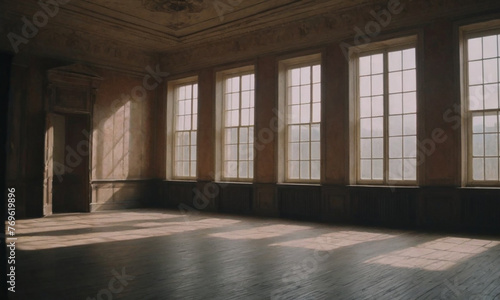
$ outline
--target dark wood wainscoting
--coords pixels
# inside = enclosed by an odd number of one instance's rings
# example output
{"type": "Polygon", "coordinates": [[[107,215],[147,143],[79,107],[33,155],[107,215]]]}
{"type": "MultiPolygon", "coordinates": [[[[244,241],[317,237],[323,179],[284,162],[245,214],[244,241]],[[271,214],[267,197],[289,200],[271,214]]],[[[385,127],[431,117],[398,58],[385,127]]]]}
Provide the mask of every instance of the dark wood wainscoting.
{"type": "Polygon", "coordinates": [[[252,213],[253,209],[253,188],[252,184],[223,183],[219,184],[220,188],[219,206],[219,211],[225,213],[244,214],[248,214],[252,213]]]}
{"type": "Polygon", "coordinates": [[[321,186],[317,185],[278,185],[278,200],[280,212],[280,216],[290,218],[310,220],[319,220],[321,215],[321,186]]]}
{"type": "Polygon", "coordinates": [[[223,213],[253,215],[335,223],[345,223],[404,228],[423,228],[435,230],[468,230],[500,232],[500,189],[490,188],[424,187],[339,186],[321,185],[239,183],[165,181],[161,183],[160,196],[155,206],[173,208],[183,207],[187,210],[221,212],[223,213]]]}
{"type": "Polygon", "coordinates": [[[368,187],[353,187],[349,188],[350,200],[350,208],[352,221],[363,224],[383,225],[390,226],[411,226],[415,224],[417,214],[416,203],[419,191],[415,188],[402,188],[368,187]]]}

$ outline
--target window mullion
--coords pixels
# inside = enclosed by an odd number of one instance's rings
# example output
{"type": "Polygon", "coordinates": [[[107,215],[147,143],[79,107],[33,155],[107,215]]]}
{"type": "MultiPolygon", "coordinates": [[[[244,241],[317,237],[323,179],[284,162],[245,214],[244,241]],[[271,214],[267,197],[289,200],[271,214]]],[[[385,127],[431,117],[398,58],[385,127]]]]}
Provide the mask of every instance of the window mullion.
{"type": "Polygon", "coordinates": [[[389,179],[389,137],[388,139],[389,133],[389,99],[388,92],[389,90],[388,53],[389,52],[385,51],[383,53],[383,105],[383,127],[384,125],[383,134],[383,143],[384,147],[383,152],[384,160],[383,158],[384,173],[383,171],[384,176],[383,180],[384,184],[388,183],[389,179]]]}
{"type": "Polygon", "coordinates": [[[310,87],[309,85],[310,100],[309,104],[310,108],[310,120],[308,128],[309,132],[309,142],[308,140],[309,152],[308,162],[309,168],[309,176],[308,180],[312,180],[312,158],[311,160],[312,154],[312,135],[313,115],[313,66],[310,66],[310,87]]]}
{"type": "MultiPolygon", "coordinates": [[[[482,157],[483,163],[482,162],[483,172],[483,180],[486,180],[486,132],[485,111],[485,100],[483,96],[482,114],[483,126],[483,130],[482,134],[483,138],[483,153],[482,157]]],[[[485,76],[484,65],[484,56],[482,56],[481,60],[482,70],[481,75],[482,73],[483,82],[481,83],[483,95],[485,95],[485,85],[484,80],[485,76]]],[[[481,38],[481,48],[484,49],[484,38],[481,38]]]]}
{"type": "Polygon", "coordinates": [[[237,128],[238,134],[237,148],[236,155],[236,178],[240,180],[239,166],[240,168],[240,157],[239,153],[241,140],[241,135],[240,137],[242,125],[242,76],[240,75],[238,76],[239,86],[238,95],[239,101],[238,114],[239,116],[237,128]]]}

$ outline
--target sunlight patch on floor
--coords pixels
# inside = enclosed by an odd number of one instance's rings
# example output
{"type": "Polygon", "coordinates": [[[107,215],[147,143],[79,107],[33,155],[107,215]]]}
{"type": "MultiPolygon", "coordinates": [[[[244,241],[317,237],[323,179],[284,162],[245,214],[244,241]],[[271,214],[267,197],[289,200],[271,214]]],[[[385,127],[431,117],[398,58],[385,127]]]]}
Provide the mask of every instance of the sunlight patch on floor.
{"type": "Polygon", "coordinates": [[[476,239],[446,237],[412,247],[407,248],[402,250],[396,251],[367,260],[365,263],[388,265],[394,267],[413,268],[417,268],[434,271],[446,270],[455,265],[459,262],[486,251],[490,248],[499,245],[500,241],[495,241],[476,239]]]}

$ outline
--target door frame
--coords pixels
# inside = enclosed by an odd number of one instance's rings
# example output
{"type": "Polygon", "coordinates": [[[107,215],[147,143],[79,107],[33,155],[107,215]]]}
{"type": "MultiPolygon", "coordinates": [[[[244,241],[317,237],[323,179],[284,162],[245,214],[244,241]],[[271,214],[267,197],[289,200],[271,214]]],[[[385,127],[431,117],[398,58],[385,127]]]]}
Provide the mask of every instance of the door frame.
{"type": "Polygon", "coordinates": [[[87,157],[88,166],[87,175],[87,193],[85,207],[86,212],[91,212],[92,194],[91,178],[92,174],[93,124],[93,109],[96,97],[97,91],[103,78],[96,74],[93,70],[86,66],[81,64],[72,64],[74,65],[60,67],[48,70],[47,75],[47,90],[45,98],[46,121],[45,144],[45,163],[43,209],[44,216],[53,214],[53,178],[54,180],[53,159],[54,133],[50,118],[54,114],[61,114],[65,116],[75,114],[86,115],[88,119],[88,145],[89,149],[87,157]]]}

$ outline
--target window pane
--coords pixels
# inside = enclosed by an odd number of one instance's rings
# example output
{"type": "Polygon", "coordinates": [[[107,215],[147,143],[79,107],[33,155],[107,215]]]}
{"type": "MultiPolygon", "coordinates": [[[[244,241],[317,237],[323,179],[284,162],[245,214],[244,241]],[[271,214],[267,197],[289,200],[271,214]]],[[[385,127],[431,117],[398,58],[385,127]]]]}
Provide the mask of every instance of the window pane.
{"type": "Polygon", "coordinates": [[[476,38],[472,39],[469,39],[468,42],[468,56],[469,60],[477,60],[482,58],[482,38],[476,38]]]}
{"type": "Polygon", "coordinates": [[[404,179],[407,180],[416,180],[417,169],[416,166],[417,164],[416,159],[405,159],[403,163],[404,163],[404,168],[403,170],[404,174],[404,179]]]}
{"type": "Polygon", "coordinates": [[[484,159],[480,158],[474,158],[473,161],[473,180],[484,180],[484,159]]]}
{"type": "Polygon", "coordinates": [[[361,77],[359,81],[359,85],[360,96],[363,97],[371,96],[371,77],[361,77]]]}
{"type": "Polygon", "coordinates": [[[484,119],[485,132],[498,132],[498,116],[496,113],[492,114],[493,113],[487,113],[489,114],[485,114],[484,119]]]}
{"type": "Polygon", "coordinates": [[[300,105],[300,123],[309,123],[311,119],[311,113],[310,108],[311,108],[310,104],[306,104],[304,105],[300,105]]]}
{"type": "Polygon", "coordinates": [[[484,83],[494,83],[498,82],[498,62],[496,58],[494,59],[483,60],[483,65],[484,75],[483,73],[484,79],[484,83]]]}
{"type": "Polygon", "coordinates": [[[394,114],[401,114],[403,111],[402,94],[393,94],[389,96],[389,114],[393,115],[394,114]]]}
{"type": "Polygon", "coordinates": [[[372,139],[372,157],[375,158],[383,158],[384,156],[383,154],[384,150],[383,143],[383,139],[381,138],[374,138],[376,139],[372,139]]]}
{"type": "Polygon", "coordinates": [[[389,158],[402,158],[403,154],[403,139],[400,137],[391,137],[393,138],[389,138],[389,158]]]}
{"type": "Polygon", "coordinates": [[[238,75],[237,77],[233,77],[231,80],[231,84],[232,90],[230,91],[235,92],[239,92],[240,90],[240,78],[238,75]]]}
{"type": "Polygon", "coordinates": [[[320,65],[317,65],[313,66],[313,82],[316,83],[320,83],[321,81],[321,69],[320,65]]]}
{"type": "Polygon", "coordinates": [[[298,161],[289,161],[288,166],[288,174],[290,179],[299,179],[300,166],[298,161]]]}
{"type": "Polygon", "coordinates": [[[289,146],[289,151],[288,155],[290,160],[299,160],[300,148],[300,144],[298,143],[290,143],[289,146]]]}
{"type": "Polygon", "coordinates": [[[312,122],[320,122],[321,118],[321,107],[320,103],[317,103],[313,104],[313,118],[312,122]]]}
{"type": "Polygon", "coordinates": [[[196,174],[197,166],[196,162],[192,162],[191,165],[190,173],[191,177],[196,177],[196,174]]]}
{"type": "Polygon", "coordinates": [[[473,156],[484,156],[484,139],[482,134],[476,134],[474,135],[473,136],[473,145],[472,143],[473,151],[473,156]]]}
{"type": "Polygon", "coordinates": [[[315,125],[311,125],[311,141],[320,141],[320,125],[318,124],[313,124],[315,125]]]}
{"type": "Polygon", "coordinates": [[[404,92],[408,92],[415,91],[416,89],[416,71],[414,70],[403,71],[403,90],[404,92]]]}
{"type": "Polygon", "coordinates": [[[403,68],[406,69],[412,69],[416,68],[416,61],[415,52],[415,48],[410,48],[412,49],[407,49],[403,51],[403,68]]]}
{"type": "Polygon", "coordinates": [[[382,95],[384,86],[383,75],[374,75],[376,76],[372,76],[372,81],[371,79],[372,87],[372,92],[371,94],[375,96],[376,95],[382,95]]]}
{"type": "Polygon", "coordinates": [[[390,116],[389,119],[389,136],[395,136],[402,135],[403,131],[402,128],[402,117],[401,115],[398,115],[394,116],[390,116]]]}
{"type": "Polygon", "coordinates": [[[389,93],[398,93],[402,92],[402,72],[392,72],[394,73],[389,73],[389,93]]]}
{"type": "Polygon", "coordinates": [[[371,118],[366,118],[368,119],[361,119],[360,122],[360,135],[362,138],[365,137],[371,137],[371,118]]]}
{"type": "Polygon", "coordinates": [[[484,88],[484,108],[487,109],[497,109],[499,106],[499,95],[498,84],[494,84],[485,85],[484,88]]]}
{"type": "Polygon", "coordinates": [[[239,147],[238,158],[241,165],[241,161],[246,160],[250,159],[249,158],[248,156],[249,150],[248,151],[249,145],[247,144],[240,144],[239,147]]]}
{"type": "Polygon", "coordinates": [[[485,161],[485,180],[493,180],[497,181],[499,179],[499,175],[498,173],[499,171],[498,158],[486,158],[485,161]]]}
{"type": "Polygon", "coordinates": [[[247,91],[251,89],[250,84],[250,77],[253,75],[246,75],[241,77],[242,87],[242,91],[247,91]]]}
{"type": "Polygon", "coordinates": [[[292,142],[298,142],[300,139],[300,126],[290,126],[289,129],[289,141],[292,142]]]}
{"type": "Polygon", "coordinates": [[[300,93],[301,100],[300,98],[300,103],[307,103],[311,102],[311,91],[310,86],[301,86],[300,91],[301,95],[300,93]]]}
{"type": "Polygon", "coordinates": [[[290,95],[289,94],[290,99],[290,104],[299,104],[300,102],[300,87],[292,87],[289,89],[290,95]]]}
{"type": "Polygon", "coordinates": [[[389,52],[388,56],[389,60],[389,72],[400,70],[402,69],[402,52],[400,51],[395,51],[393,52],[389,52]]]}
{"type": "Polygon", "coordinates": [[[313,99],[311,99],[315,102],[320,102],[321,100],[321,85],[319,84],[314,84],[313,87],[313,99]]]}
{"type": "Polygon", "coordinates": [[[416,133],[416,115],[414,114],[410,114],[408,115],[404,115],[403,118],[403,131],[404,135],[415,135],[416,133]]]}
{"type": "Polygon", "coordinates": [[[310,165],[309,161],[301,161],[300,164],[300,179],[310,179],[310,168],[309,170],[310,165]]]}
{"type": "Polygon", "coordinates": [[[361,139],[360,150],[360,154],[361,158],[371,158],[372,154],[372,146],[371,139],[361,139]]]}
{"type": "Polygon", "coordinates": [[[392,180],[402,180],[403,178],[403,161],[400,159],[390,159],[389,162],[389,179],[392,180]]]}
{"type": "Polygon", "coordinates": [[[300,85],[300,69],[292,69],[289,74],[290,74],[291,80],[291,84],[292,86],[296,86],[300,85]]]}
{"type": "Polygon", "coordinates": [[[360,170],[360,175],[361,179],[366,180],[368,180],[372,179],[371,172],[371,160],[366,160],[362,159],[361,161],[360,170]]]}
{"type": "Polygon", "coordinates": [[[383,169],[384,171],[383,164],[383,160],[379,159],[381,160],[373,160],[372,165],[372,176],[374,180],[383,180],[383,169]]]}
{"type": "Polygon", "coordinates": [[[225,159],[228,160],[237,160],[238,156],[238,146],[236,145],[227,145],[225,148],[225,159]]]}
{"type": "Polygon", "coordinates": [[[383,118],[373,118],[372,121],[372,136],[375,137],[382,137],[383,135],[383,118]]]}
{"type": "Polygon", "coordinates": [[[417,108],[416,93],[414,92],[410,92],[408,93],[404,93],[403,96],[403,113],[415,113],[417,112],[417,108]]]}
{"type": "Polygon", "coordinates": [[[404,157],[414,158],[416,155],[417,149],[416,151],[417,144],[417,140],[416,136],[407,136],[409,137],[404,137],[403,147],[404,157]]]}
{"type": "Polygon", "coordinates": [[[236,178],[237,176],[237,162],[235,161],[227,161],[223,164],[225,165],[224,173],[226,177],[232,178],[236,178]]]}
{"type": "Polygon", "coordinates": [[[384,98],[380,96],[378,97],[373,97],[372,100],[372,116],[383,116],[384,112],[383,99],[384,98]]]}
{"type": "Polygon", "coordinates": [[[371,115],[371,98],[367,97],[365,97],[360,99],[359,112],[360,110],[360,117],[370,117],[371,115]]]}
{"type": "Polygon", "coordinates": [[[320,143],[318,142],[312,142],[311,145],[311,159],[314,160],[319,160],[320,158],[320,143]]]}
{"type": "Polygon", "coordinates": [[[300,160],[305,161],[309,160],[310,156],[310,151],[309,144],[307,141],[306,143],[302,142],[304,143],[300,143],[300,160]]]}
{"type": "Polygon", "coordinates": [[[247,162],[244,161],[239,163],[239,178],[247,178],[248,176],[248,162],[247,162]]]}
{"type": "Polygon", "coordinates": [[[382,54],[378,54],[376,55],[372,55],[371,60],[371,67],[372,65],[371,73],[374,74],[379,74],[383,72],[383,64],[384,66],[383,60],[383,56],[382,54]]]}
{"type": "Polygon", "coordinates": [[[371,60],[370,56],[366,56],[364,57],[360,57],[359,60],[359,68],[360,76],[363,76],[371,74],[371,60]]]}
{"type": "Polygon", "coordinates": [[[483,88],[482,84],[477,86],[470,86],[469,89],[469,109],[472,110],[480,110],[484,108],[484,101],[483,88]]]}
{"type": "Polygon", "coordinates": [[[309,133],[309,125],[301,125],[300,128],[300,141],[308,141],[310,140],[309,133]]]}
{"type": "Polygon", "coordinates": [[[312,161],[311,164],[311,179],[315,180],[319,180],[320,178],[320,162],[318,161],[312,161]]]}
{"type": "Polygon", "coordinates": [[[469,84],[473,85],[480,84],[483,82],[483,66],[481,61],[474,61],[469,63],[469,84]]]}
{"type": "Polygon", "coordinates": [[[497,36],[495,35],[491,35],[493,36],[488,36],[483,38],[483,58],[489,58],[496,57],[498,52],[497,51],[497,36]]]}
{"type": "Polygon", "coordinates": [[[311,68],[309,67],[304,67],[300,69],[301,77],[300,84],[303,85],[309,85],[311,82],[311,68]]]}
{"type": "Polygon", "coordinates": [[[484,120],[483,115],[477,115],[472,117],[472,129],[473,133],[480,133],[484,132],[484,120]]]}
{"type": "Polygon", "coordinates": [[[499,156],[498,153],[498,136],[495,132],[495,134],[486,134],[485,137],[485,155],[488,156],[499,156]]]}

